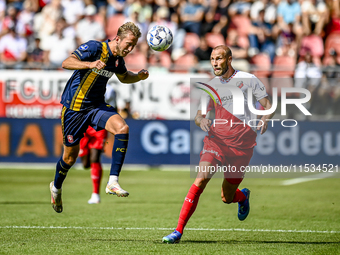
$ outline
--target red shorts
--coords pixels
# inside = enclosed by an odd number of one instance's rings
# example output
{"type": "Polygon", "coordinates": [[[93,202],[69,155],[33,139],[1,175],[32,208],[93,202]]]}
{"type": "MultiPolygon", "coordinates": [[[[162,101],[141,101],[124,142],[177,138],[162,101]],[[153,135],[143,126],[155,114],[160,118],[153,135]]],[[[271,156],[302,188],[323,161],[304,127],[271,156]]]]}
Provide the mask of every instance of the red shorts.
{"type": "Polygon", "coordinates": [[[204,138],[204,144],[203,149],[200,155],[200,162],[203,161],[210,162],[212,166],[220,166],[221,171],[224,173],[224,177],[229,183],[234,184],[240,184],[244,178],[245,170],[246,166],[248,166],[250,161],[253,154],[253,148],[245,149],[238,149],[224,145],[218,143],[208,136],[204,138]]]}
{"type": "Polygon", "coordinates": [[[107,131],[104,129],[100,131],[97,131],[90,126],[89,126],[85,133],[84,132],[84,137],[81,139],[80,144],[79,157],[82,157],[88,155],[91,148],[92,149],[103,150],[104,144],[107,137],[107,131]]]}

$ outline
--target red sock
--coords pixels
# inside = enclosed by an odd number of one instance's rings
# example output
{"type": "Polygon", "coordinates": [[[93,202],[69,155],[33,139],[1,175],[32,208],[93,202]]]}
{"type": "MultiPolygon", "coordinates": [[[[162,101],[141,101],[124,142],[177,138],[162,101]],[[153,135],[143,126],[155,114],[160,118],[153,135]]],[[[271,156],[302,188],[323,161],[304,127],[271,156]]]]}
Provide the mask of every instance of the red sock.
{"type": "Polygon", "coordinates": [[[246,196],[244,194],[241,190],[237,189],[236,191],[232,202],[234,203],[238,202],[242,202],[246,200],[246,196]]]}
{"type": "Polygon", "coordinates": [[[99,191],[100,185],[102,174],[102,168],[100,163],[91,163],[91,177],[93,185],[93,193],[99,194],[99,191]]]}
{"type": "Polygon", "coordinates": [[[179,217],[178,224],[176,230],[183,234],[183,230],[187,223],[190,218],[194,212],[197,206],[199,199],[200,196],[203,191],[204,190],[200,188],[193,184],[190,189],[186,197],[181,210],[179,217]]]}

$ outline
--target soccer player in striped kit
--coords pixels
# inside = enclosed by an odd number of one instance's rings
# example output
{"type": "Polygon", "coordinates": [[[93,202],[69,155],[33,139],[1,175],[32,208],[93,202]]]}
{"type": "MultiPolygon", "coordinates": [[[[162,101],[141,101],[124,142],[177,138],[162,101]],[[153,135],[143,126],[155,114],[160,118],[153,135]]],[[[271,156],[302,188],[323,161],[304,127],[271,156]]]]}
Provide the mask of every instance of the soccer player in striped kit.
{"type": "Polygon", "coordinates": [[[126,152],[129,138],[129,128],[122,117],[118,114],[115,108],[105,103],[104,96],[107,82],[112,75],[116,74],[117,78],[123,83],[134,83],[148,78],[149,74],[147,70],[142,70],[137,73],[130,72],[126,68],[123,57],[127,56],[134,48],[141,35],[140,29],[133,22],[127,22],[118,29],[117,36],[112,40],[107,40],[103,42],[95,41],[90,41],[80,46],[63,62],[62,67],[71,70],[75,70],[73,74],[67,83],[62,95],[61,104],[63,104],[61,119],[62,125],[64,148],[63,154],[57,163],[54,181],[50,182],[51,200],[53,209],[60,214],[63,210],[61,192],[63,183],[69,170],[75,162],[78,156],[79,150],[79,143],[89,125],[98,131],[104,129],[116,136],[115,139],[112,152],[112,161],[109,180],[106,187],[106,193],[116,195],[120,197],[126,197],[130,194],[119,186],[118,177],[123,164],[126,152]]]}

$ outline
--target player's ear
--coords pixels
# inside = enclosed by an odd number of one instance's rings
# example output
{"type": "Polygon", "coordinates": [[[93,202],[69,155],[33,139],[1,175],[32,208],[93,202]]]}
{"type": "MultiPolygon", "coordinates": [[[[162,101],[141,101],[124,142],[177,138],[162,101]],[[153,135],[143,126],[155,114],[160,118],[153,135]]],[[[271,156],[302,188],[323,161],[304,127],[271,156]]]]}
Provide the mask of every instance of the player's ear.
{"type": "Polygon", "coordinates": [[[232,60],[232,56],[229,56],[228,59],[228,63],[231,64],[232,60]]]}

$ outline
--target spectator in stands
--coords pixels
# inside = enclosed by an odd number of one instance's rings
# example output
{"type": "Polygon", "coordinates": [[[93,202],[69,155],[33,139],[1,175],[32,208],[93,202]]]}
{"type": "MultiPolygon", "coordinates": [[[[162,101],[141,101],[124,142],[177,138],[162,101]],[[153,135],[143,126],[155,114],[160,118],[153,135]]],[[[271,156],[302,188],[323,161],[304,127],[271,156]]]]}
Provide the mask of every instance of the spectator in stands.
{"type": "Polygon", "coordinates": [[[27,43],[26,39],[20,36],[16,33],[16,30],[14,25],[14,23],[12,27],[8,27],[9,31],[8,34],[4,35],[0,40],[0,59],[2,66],[3,64],[2,68],[14,68],[18,69],[23,67],[23,63],[26,59],[27,55],[26,51],[27,49],[27,43]]]}
{"type": "Polygon", "coordinates": [[[56,23],[62,16],[63,11],[63,7],[61,5],[61,0],[51,0],[51,2],[49,3],[44,7],[39,15],[35,15],[34,22],[34,28],[35,32],[39,35],[39,37],[43,42],[44,38],[45,38],[49,36],[55,31],[56,27],[56,23]]]}
{"type": "Polygon", "coordinates": [[[221,33],[224,37],[226,37],[228,21],[228,17],[226,15],[227,12],[226,7],[222,8],[221,5],[218,0],[212,0],[208,2],[210,3],[207,7],[207,11],[204,16],[204,21],[202,25],[202,33],[200,34],[204,35],[209,32],[217,33],[221,33]]]}
{"type": "Polygon", "coordinates": [[[316,65],[313,62],[312,56],[310,50],[306,49],[306,52],[304,56],[299,56],[302,60],[296,65],[295,76],[294,74],[295,83],[295,87],[306,88],[312,91],[319,85],[322,77],[322,70],[316,65]]]}
{"type": "Polygon", "coordinates": [[[85,10],[85,6],[84,1],[80,0],[61,0],[61,4],[63,8],[63,16],[68,24],[70,25],[74,25],[81,19],[84,14],[85,10]]]}
{"type": "Polygon", "coordinates": [[[28,68],[35,69],[40,69],[43,67],[44,57],[44,52],[40,47],[40,38],[35,36],[33,44],[32,42],[27,49],[28,56],[27,57],[28,68]]]}
{"type": "Polygon", "coordinates": [[[26,37],[27,37],[33,34],[33,26],[34,14],[32,1],[28,0],[25,0],[23,4],[23,10],[18,14],[17,19],[17,31],[21,36],[26,37]]]}
{"type": "Polygon", "coordinates": [[[278,5],[277,14],[277,21],[279,30],[285,32],[289,31],[294,33],[298,44],[300,43],[303,32],[301,22],[301,9],[300,4],[298,1],[294,0],[289,0],[287,1],[283,1],[278,5]]]}
{"type": "Polygon", "coordinates": [[[124,12],[124,8],[128,5],[126,3],[127,1],[125,0],[107,0],[108,4],[107,7],[107,15],[108,19],[109,17],[114,15],[118,13],[122,13],[124,12]]]}
{"type": "Polygon", "coordinates": [[[226,44],[230,49],[232,53],[232,57],[233,59],[232,64],[235,69],[243,71],[248,71],[249,69],[249,62],[247,61],[248,55],[248,49],[245,48],[240,46],[239,44],[237,31],[234,29],[228,30],[226,44]]]}
{"type": "Polygon", "coordinates": [[[264,10],[260,10],[257,19],[252,22],[253,27],[252,31],[254,32],[248,36],[249,38],[250,45],[249,54],[253,56],[258,53],[260,52],[264,53],[269,54],[272,64],[275,56],[275,43],[272,32],[272,28],[273,28],[272,24],[268,23],[264,20],[264,10]]]}
{"type": "Polygon", "coordinates": [[[182,22],[182,28],[186,30],[186,32],[190,32],[195,33],[200,36],[201,32],[201,25],[204,15],[204,9],[202,5],[200,4],[199,0],[187,0],[182,6],[180,11],[181,15],[180,17],[182,22]]]}
{"type": "Polygon", "coordinates": [[[65,37],[63,32],[67,25],[65,19],[61,18],[61,19],[57,21],[56,29],[55,33],[51,35],[48,39],[43,42],[42,48],[45,52],[44,53],[45,64],[51,68],[61,68],[61,64],[66,58],[70,56],[76,46],[74,38],[65,37]]]}
{"type": "Polygon", "coordinates": [[[77,44],[79,45],[84,43],[90,40],[94,40],[101,41],[105,39],[105,34],[104,27],[99,23],[95,21],[95,16],[97,12],[97,8],[93,5],[88,5],[85,9],[85,17],[77,23],[76,28],[77,44]]]}
{"type": "Polygon", "coordinates": [[[209,65],[210,63],[210,57],[212,50],[213,49],[209,46],[208,46],[206,38],[203,36],[201,36],[200,39],[200,43],[199,47],[195,50],[194,55],[195,53],[196,60],[197,62],[204,61],[209,61],[209,65]]]}
{"type": "Polygon", "coordinates": [[[305,35],[309,35],[309,34],[313,33],[317,35],[321,35],[322,32],[324,27],[327,20],[327,9],[326,5],[323,0],[304,0],[301,5],[302,19],[303,30],[305,35]]]}
{"type": "Polygon", "coordinates": [[[4,18],[2,23],[2,27],[0,36],[1,36],[11,32],[9,31],[14,28],[15,29],[16,29],[17,21],[18,10],[13,6],[15,5],[8,5],[7,8],[7,14],[4,18]]]}
{"type": "Polygon", "coordinates": [[[232,17],[235,15],[240,14],[245,15],[249,16],[248,15],[250,11],[251,4],[249,1],[235,0],[229,7],[228,12],[230,17],[232,17]]]}

